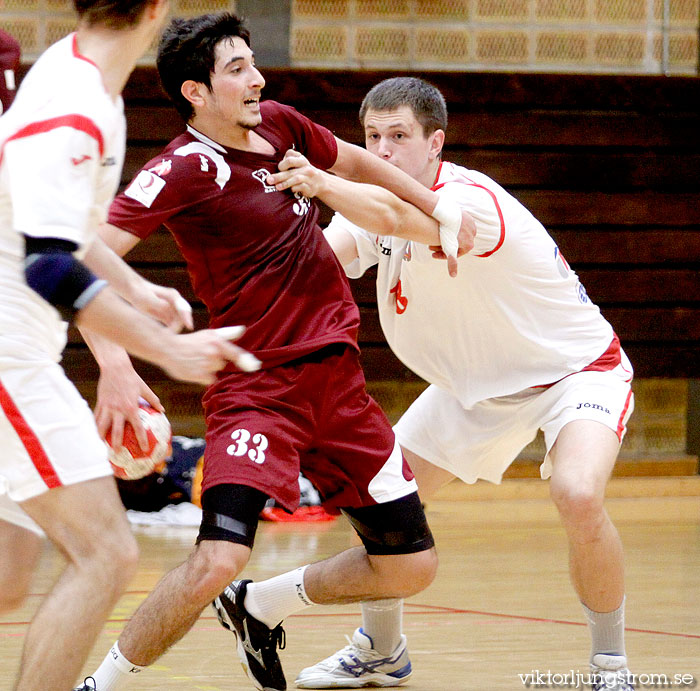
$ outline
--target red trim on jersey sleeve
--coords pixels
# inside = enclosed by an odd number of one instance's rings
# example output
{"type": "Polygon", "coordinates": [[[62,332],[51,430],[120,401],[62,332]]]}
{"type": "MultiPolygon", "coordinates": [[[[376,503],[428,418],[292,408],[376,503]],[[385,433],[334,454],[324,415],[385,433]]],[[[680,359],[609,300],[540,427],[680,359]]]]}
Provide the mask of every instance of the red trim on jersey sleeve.
{"type": "Polygon", "coordinates": [[[37,471],[48,488],[55,488],[61,486],[62,484],[53,466],[36,435],[24,418],[5,388],[0,381],[0,406],[20,439],[37,471]]]}
{"type": "Polygon", "coordinates": [[[104,153],[104,140],[101,132],[94,122],[85,116],[77,114],[69,114],[31,123],[23,127],[7,139],[0,150],[0,164],[4,154],[4,146],[11,141],[36,135],[48,132],[61,127],[67,127],[84,132],[97,141],[100,158],[104,153]]]}
{"type": "MultiPolygon", "coordinates": [[[[481,254],[473,255],[484,258],[492,255],[503,245],[505,238],[505,223],[502,211],[495,194],[486,187],[466,178],[456,178],[442,183],[435,183],[431,189],[433,191],[437,191],[446,185],[452,182],[460,182],[464,184],[484,190],[490,195],[496,208],[500,224],[500,234],[499,239],[495,247],[489,251],[481,254]]],[[[442,168],[442,162],[441,160],[436,179],[438,179],[442,168]]]]}

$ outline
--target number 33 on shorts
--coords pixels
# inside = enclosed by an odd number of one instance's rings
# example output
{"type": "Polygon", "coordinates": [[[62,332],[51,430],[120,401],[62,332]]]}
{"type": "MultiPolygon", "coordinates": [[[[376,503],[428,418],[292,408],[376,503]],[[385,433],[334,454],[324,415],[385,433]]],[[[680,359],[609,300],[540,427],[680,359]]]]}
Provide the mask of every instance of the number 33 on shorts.
{"type": "Polygon", "coordinates": [[[262,464],[265,460],[265,451],[268,447],[268,440],[266,436],[259,433],[252,435],[250,431],[243,428],[235,429],[231,434],[231,438],[235,443],[228,446],[226,451],[229,455],[238,457],[246,455],[249,459],[258,464],[262,464]]]}

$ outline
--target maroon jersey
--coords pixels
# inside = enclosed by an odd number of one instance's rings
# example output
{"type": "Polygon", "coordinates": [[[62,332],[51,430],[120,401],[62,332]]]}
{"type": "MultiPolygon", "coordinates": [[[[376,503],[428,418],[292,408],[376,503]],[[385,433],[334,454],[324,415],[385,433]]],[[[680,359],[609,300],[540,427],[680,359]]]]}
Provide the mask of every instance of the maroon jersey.
{"type": "Polygon", "coordinates": [[[148,162],[124,192],[113,201],[108,222],[145,239],[163,223],[173,235],[187,263],[195,294],[209,308],[211,327],[242,324],[248,329],[238,343],[261,359],[266,368],[300,357],[331,343],[346,342],[355,347],[359,316],[345,275],[318,226],[318,208],[313,201],[287,190],[280,192],[265,183],[267,175],[275,172],[287,149],[299,150],[318,168],[327,169],[335,163],[338,148],[331,132],[306,118],[292,108],[272,101],[261,103],[262,123],[254,130],[275,148],[274,154],[269,155],[226,148],[190,127],[166,147],[162,154],[148,162]]]}

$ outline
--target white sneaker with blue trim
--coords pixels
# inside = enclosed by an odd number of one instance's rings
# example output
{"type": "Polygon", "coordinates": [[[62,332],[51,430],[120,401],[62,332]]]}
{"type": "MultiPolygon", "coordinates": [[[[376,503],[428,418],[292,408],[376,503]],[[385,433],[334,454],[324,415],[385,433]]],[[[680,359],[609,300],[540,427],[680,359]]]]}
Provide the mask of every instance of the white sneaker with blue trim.
{"type": "Polygon", "coordinates": [[[631,682],[632,675],[627,667],[627,660],[625,656],[619,655],[595,654],[591,661],[591,687],[592,691],[634,691],[634,687],[631,682]]]}
{"type": "Polygon", "coordinates": [[[304,689],[359,688],[371,686],[378,687],[392,687],[400,685],[409,679],[412,671],[407,649],[406,637],[402,635],[399,643],[391,655],[385,656],[374,649],[372,639],[359,627],[354,633],[347,646],[331,656],[312,666],[302,670],[295,681],[297,687],[304,689]]]}

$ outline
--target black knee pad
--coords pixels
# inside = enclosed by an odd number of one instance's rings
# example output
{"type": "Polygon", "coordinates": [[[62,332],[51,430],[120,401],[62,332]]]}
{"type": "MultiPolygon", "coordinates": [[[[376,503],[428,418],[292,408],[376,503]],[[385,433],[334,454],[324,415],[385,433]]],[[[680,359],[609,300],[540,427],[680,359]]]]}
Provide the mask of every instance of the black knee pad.
{"type": "Polygon", "coordinates": [[[413,493],[396,500],[366,507],[348,508],[342,510],[360,537],[368,554],[379,555],[395,555],[417,553],[434,547],[434,540],[417,493],[413,493]]]}
{"type": "Polygon", "coordinates": [[[203,514],[197,541],[197,545],[203,540],[222,540],[240,544],[253,548],[259,515],[269,497],[259,490],[245,485],[223,484],[211,487],[204,492],[201,499],[203,514]]]}

